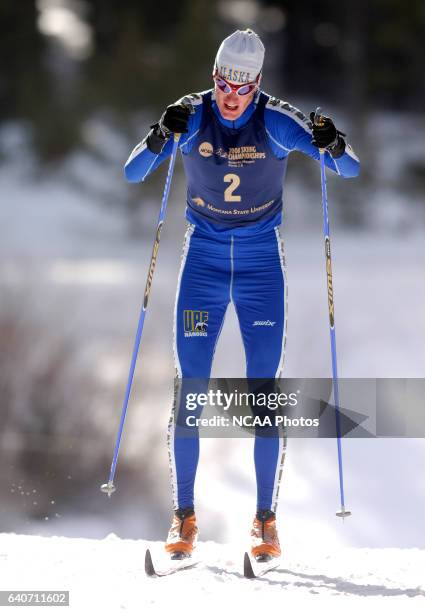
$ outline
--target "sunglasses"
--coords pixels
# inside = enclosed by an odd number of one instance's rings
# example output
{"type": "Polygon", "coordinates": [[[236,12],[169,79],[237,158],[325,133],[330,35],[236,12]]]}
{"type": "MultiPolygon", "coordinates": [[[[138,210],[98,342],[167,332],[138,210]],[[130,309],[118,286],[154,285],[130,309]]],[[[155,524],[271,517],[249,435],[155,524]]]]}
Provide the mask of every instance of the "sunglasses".
{"type": "Polygon", "coordinates": [[[218,88],[224,93],[228,94],[234,92],[240,96],[244,96],[250,93],[256,89],[258,85],[258,76],[255,82],[248,83],[240,85],[234,85],[219,76],[214,76],[214,80],[218,88]]]}

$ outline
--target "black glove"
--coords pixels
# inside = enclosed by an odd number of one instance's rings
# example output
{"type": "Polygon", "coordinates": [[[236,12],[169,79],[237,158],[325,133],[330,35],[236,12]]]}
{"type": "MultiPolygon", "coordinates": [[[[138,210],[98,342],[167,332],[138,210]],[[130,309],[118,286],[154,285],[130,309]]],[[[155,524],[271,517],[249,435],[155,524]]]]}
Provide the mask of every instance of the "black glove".
{"type": "Polygon", "coordinates": [[[159,122],[151,126],[151,130],[146,138],[146,142],[150,150],[155,154],[159,154],[172,133],[188,133],[188,123],[191,110],[189,106],[179,103],[167,107],[159,122]]]}
{"type": "Polygon", "coordinates": [[[168,137],[169,137],[171,133],[178,133],[182,134],[188,132],[188,124],[190,112],[190,108],[185,105],[179,103],[168,106],[166,110],[163,114],[159,122],[159,126],[162,132],[168,137]]]}
{"type": "Polygon", "coordinates": [[[312,125],[312,133],[313,135],[312,144],[319,148],[325,149],[335,158],[341,157],[345,151],[345,134],[337,130],[333,122],[329,117],[323,116],[317,117],[315,112],[313,110],[310,114],[310,118],[312,125]]]}

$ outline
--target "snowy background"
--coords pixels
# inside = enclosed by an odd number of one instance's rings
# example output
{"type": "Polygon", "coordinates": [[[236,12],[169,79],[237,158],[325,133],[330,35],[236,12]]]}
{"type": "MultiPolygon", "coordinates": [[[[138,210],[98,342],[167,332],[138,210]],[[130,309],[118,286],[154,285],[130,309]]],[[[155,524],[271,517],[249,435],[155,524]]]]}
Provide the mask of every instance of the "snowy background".
{"type": "MultiPolygon", "coordinates": [[[[132,594],[120,600],[125,610],[142,591],[134,590],[141,573],[145,540],[162,540],[170,524],[171,504],[165,433],[171,408],[173,376],[172,333],[174,298],[184,230],[184,176],[178,159],[158,260],[116,479],[118,490],[109,501],[98,489],[108,476],[166,169],[162,167],[146,185],[126,185],[121,170],[129,152],[168,103],[187,92],[178,81],[156,98],[157,108],[116,110],[111,84],[120,81],[114,72],[108,89],[98,88],[109,104],[96,103],[78,124],[79,141],[65,154],[56,153],[66,133],[57,128],[54,104],[50,126],[10,110],[0,123],[0,396],[2,425],[0,429],[0,532],[1,588],[42,588],[37,577],[23,584],[16,573],[23,554],[42,556],[39,571],[52,571],[52,589],[70,585],[84,591],[81,567],[74,568],[75,554],[87,555],[87,568],[105,556],[95,584],[109,584],[116,551],[128,556],[124,582],[132,594]],[[49,135],[51,149],[40,145],[40,134],[49,135]]],[[[425,358],[425,254],[424,157],[425,121],[415,108],[390,103],[354,109],[320,90],[316,97],[310,83],[308,95],[292,80],[286,63],[286,80],[278,80],[280,43],[267,18],[270,3],[236,2],[221,4],[212,45],[241,23],[241,14],[255,28],[257,16],[270,53],[270,75],[264,86],[307,112],[320,103],[347,133],[362,161],[362,176],[354,181],[328,176],[339,370],[342,377],[423,377],[425,358]]],[[[354,514],[344,522],[334,516],[339,507],[336,440],[289,439],[278,512],[282,544],[292,577],[279,575],[269,579],[271,598],[279,588],[301,581],[306,589],[353,595],[401,596],[423,601],[425,532],[423,528],[425,444],[422,439],[343,440],[347,508],[354,514]]],[[[284,374],[288,377],[328,377],[331,371],[323,247],[319,165],[294,153],[287,174],[283,228],[289,291],[288,335],[284,374]]],[[[221,550],[207,544],[204,551],[209,564],[237,563],[228,570],[240,573],[239,562],[255,508],[255,487],[251,440],[202,439],[196,493],[201,540],[223,543],[221,550]]],[[[84,48],[94,44],[82,26],[77,2],[38,2],[31,17],[46,40],[45,61],[67,104],[76,103],[71,94],[84,76],[84,48]],[[67,23],[51,13],[55,7],[75,16],[67,23]]],[[[230,306],[216,352],[213,376],[244,376],[244,355],[234,310],[230,306]]],[[[240,578],[215,572],[207,578],[202,568],[207,594],[226,584],[229,597],[240,578]]],[[[143,595],[146,606],[160,606],[164,596],[157,587],[143,595]]],[[[290,35],[291,3],[274,3],[286,19],[290,35]]],[[[316,41],[335,40],[335,30],[316,30],[316,41]]],[[[147,89],[137,82],[132,86],[145,97],[147,89]]],[[[244,587],[246,597],[255,597],[255,587],[244,587]]],[[[129,70],[123,49],[118,59],[129,70]]],[[[179,578],[182,590],[191,578],[179,578]]],[[[21,575],[30,576],[30,562],[21,575]]],[[[209,87],[207,77],[197,89],[209,87]]],[[[134,41],[128,21],[128,41],[134,41]]]]}

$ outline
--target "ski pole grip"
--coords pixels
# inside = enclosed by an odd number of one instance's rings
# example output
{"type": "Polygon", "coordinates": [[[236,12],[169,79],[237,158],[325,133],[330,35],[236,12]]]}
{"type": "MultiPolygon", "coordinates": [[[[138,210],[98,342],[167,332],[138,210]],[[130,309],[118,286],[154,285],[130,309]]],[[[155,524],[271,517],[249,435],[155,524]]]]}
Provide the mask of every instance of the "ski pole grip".
{"type": "MultiPolygon", "coordinates": [[[[322,115],[322,111],[321,107],[318,106],[315,111],[314,120],[314,125],[319,126],[323,126],[324,124],[323,118],[322,115]]],[[[319,152],[323,154],[325,153],[325,149],[323,148],[319,148],[319,152]]]]}
{"type": "Polygon", "coordinates": [[[323,126],[324,122],[323,120],[322,111],[321,107],[318,106],[315,111],[314,120],[314,124],[318,126],[323,126]]]}

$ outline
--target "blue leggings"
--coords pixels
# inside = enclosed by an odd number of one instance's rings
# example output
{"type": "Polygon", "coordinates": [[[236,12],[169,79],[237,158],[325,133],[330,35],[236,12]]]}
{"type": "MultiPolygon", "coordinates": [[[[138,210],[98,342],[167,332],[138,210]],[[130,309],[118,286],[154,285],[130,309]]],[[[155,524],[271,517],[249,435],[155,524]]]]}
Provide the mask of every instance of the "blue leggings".
{"type": "MultiPolygon", "coordinates": [[[[213,235],[190,223],[185,238],[175,306],[174,325],[174,354],[178,378],[209,378],[216,346],[229,302],[234,302],[245,349],[247,378],[280,378],[283,362],[285,343],[286,288],[283,249],[278,227],[259,233],[227,232],[213,235]]],[[[199,437],[179,435],[180,424],[176,422],[179,398],[175,398],[168,431],[168,444],[174,509],[194,506],[194,485],[199,455],[199,437]]],[[[278,493],[287,440],[277,435],[265,437],[256,434],[254,446],[254,458],[257,487],[257,509],[276,509],[278,493]]]]}

